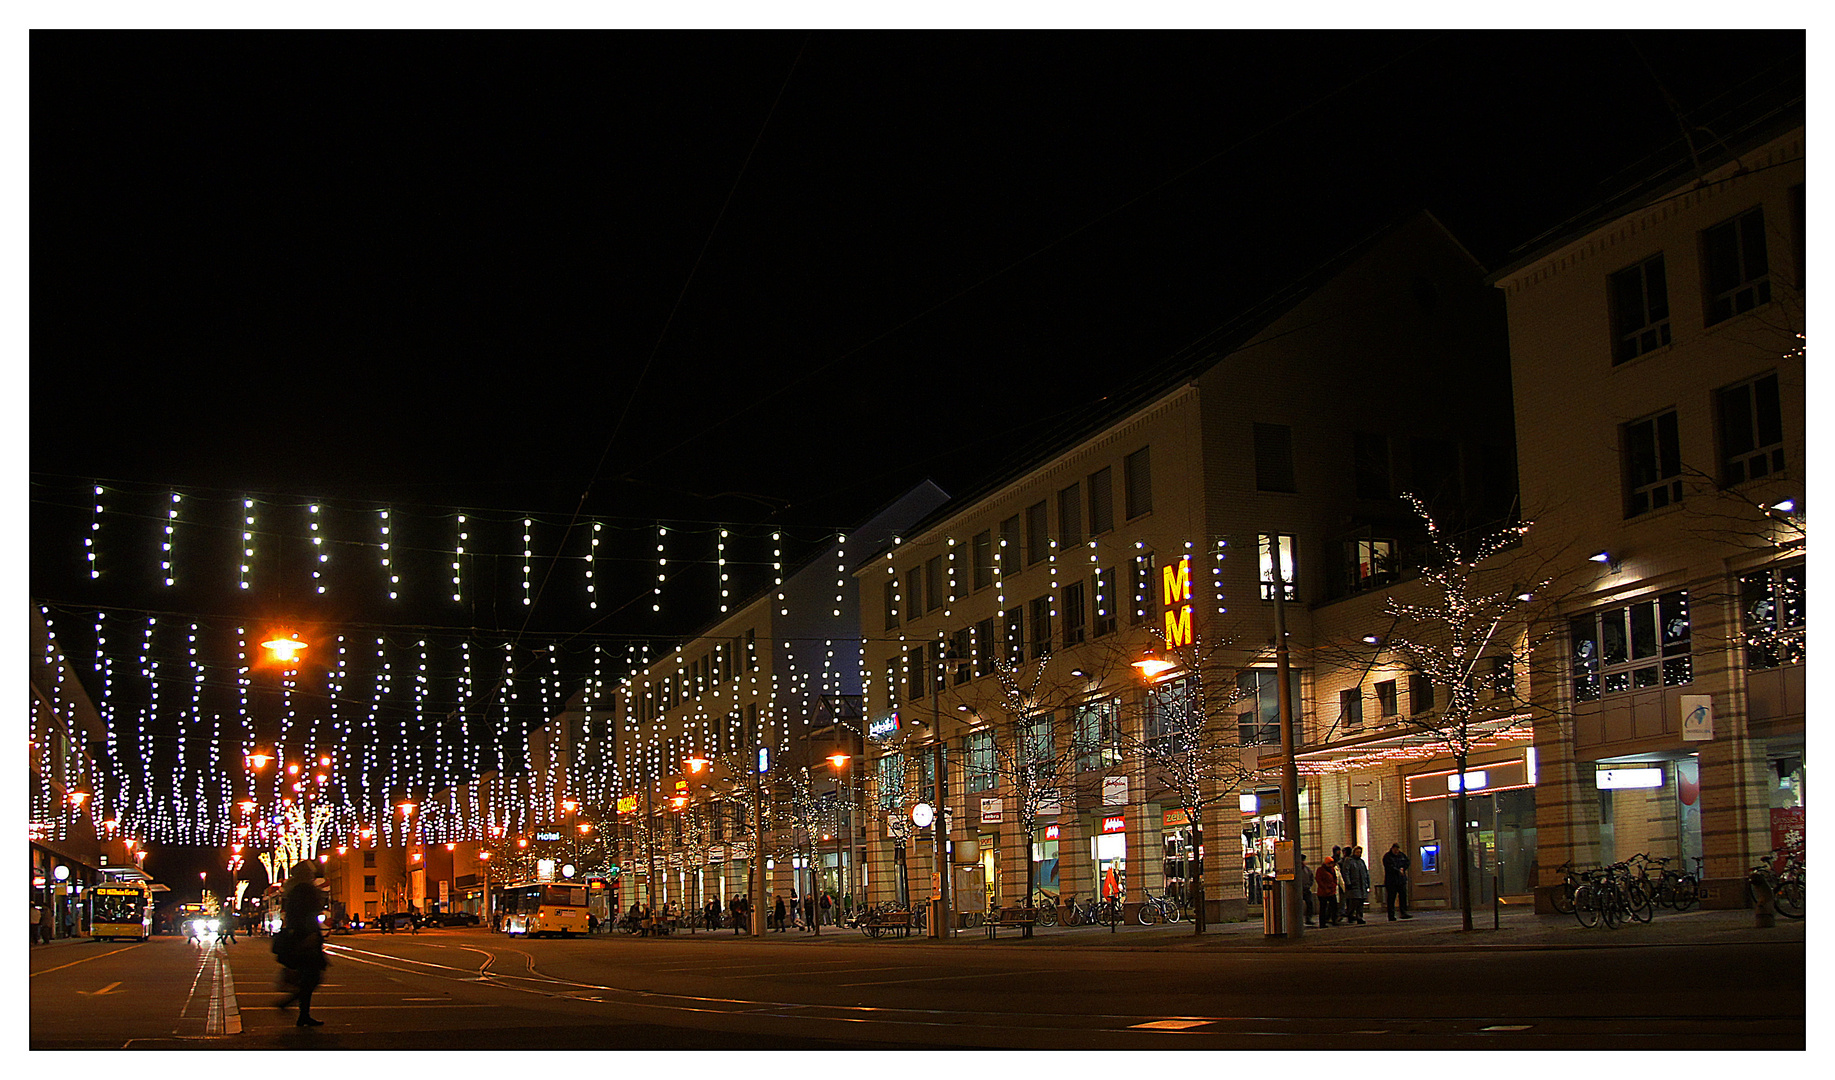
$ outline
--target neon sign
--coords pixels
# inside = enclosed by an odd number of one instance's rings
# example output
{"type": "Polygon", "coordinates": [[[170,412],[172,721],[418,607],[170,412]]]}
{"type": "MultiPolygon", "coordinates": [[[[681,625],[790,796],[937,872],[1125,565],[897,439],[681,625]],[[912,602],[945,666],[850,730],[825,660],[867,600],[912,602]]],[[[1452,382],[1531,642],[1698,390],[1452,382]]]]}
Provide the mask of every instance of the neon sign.
{"type": "Polygon", "coordinates": [[[1166,644],[1170,649],[1193,644],[1189,556],[1181,556],[1177,563],[1162,568],[1162,595],[1166,644]]]}

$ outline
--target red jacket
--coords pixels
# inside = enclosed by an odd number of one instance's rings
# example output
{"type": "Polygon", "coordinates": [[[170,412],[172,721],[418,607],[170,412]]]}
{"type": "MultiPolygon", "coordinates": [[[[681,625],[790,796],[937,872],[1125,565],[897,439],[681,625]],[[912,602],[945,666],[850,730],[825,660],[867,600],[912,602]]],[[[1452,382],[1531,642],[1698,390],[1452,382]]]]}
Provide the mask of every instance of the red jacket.
{"type": "Polygon", "coordinates": [[[1327,858],[1315,872],[1316,892],[1323,897],[1335,897],[1337,893],[1337,880],[1333,861],[1327,858]]]}

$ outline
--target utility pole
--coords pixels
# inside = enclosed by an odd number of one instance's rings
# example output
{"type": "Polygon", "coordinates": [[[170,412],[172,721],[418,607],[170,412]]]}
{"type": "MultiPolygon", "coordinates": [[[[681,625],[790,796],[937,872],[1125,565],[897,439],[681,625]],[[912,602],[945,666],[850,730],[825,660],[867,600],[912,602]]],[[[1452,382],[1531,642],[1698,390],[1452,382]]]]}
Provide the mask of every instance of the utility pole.
{"type": "Polygon", "coordinates": [[[1288,867],[1294,880],[1283,898],[1285,930],[1289,942],[1303,938],[1304,925],[1303,902],[1304,883],[1301,879],[1301,840],[1298,779],[1296,759],[1297,735],[1294,727],[1293,704],[1291,699],[1289,656],[1284,608],[1285,583],[1283,579],[1279,534],[1270,534],[1276,638],[1275,650],[1282,757],[1282,819],[1291,854],[1288,867]]]}

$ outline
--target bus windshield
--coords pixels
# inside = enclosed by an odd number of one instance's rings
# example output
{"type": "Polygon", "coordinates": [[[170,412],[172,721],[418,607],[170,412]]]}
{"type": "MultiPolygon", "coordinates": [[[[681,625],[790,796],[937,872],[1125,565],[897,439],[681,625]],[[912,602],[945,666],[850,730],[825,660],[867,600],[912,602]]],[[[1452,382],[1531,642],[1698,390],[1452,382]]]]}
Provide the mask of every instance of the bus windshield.
{"type": "Polygon", "coordinates": [[[140,922],[145,911],[146,898],[142,890],[98,885],[92,892],[92,920],[96,922],[123,923],[140,922]]]}

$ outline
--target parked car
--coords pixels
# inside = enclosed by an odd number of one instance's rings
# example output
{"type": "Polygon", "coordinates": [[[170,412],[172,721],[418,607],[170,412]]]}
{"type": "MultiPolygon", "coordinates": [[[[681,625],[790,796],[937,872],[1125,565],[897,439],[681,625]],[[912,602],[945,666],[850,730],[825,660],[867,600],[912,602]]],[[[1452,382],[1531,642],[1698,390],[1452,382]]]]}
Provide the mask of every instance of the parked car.
{"type": "Polygon", "coordinates": [[[454,912],[433,912],[424,917],[423,925],[456,926],[475,926],[480,924],[480,918],[476,913],[456,911],[454,912]]]}
{"type": "Polygon", "coordinates": [[[398,929],[410,929],[417,925],[425,925],[426,920],[418,917],[413,912],[402,911],[379,915],[369,922],[369,926],[379,930],[391,927],[398,929]]]}

